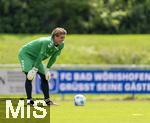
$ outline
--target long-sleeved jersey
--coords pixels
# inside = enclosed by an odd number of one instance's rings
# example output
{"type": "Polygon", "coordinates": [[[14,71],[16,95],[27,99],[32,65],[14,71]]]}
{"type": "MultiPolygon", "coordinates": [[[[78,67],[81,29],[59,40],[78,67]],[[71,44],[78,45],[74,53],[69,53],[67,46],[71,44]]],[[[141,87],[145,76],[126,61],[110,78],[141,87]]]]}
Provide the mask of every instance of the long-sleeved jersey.
{"type": "MultiPolygon", "coordinates": [[[[55,46],[55,45],[52,38],[50,37],[45,37],[35,40],[32,41],[23,46],[20,50],[19,57],[19,58],[21,62],[22,58],[24,59],[23,63],[24,65],[26,60],[27,61],[25,57],[27,57],[27,59],[31,59],[32,61],[32,67],[35,67],[38,68],[40,64],[41,66],[42,61],[48,58],[49,58],[48,65],[47,63],[47,68],[50,68],[56,60],[57,56],[60,55],[62,48],[63,50],[64,44],[64,43],[59,44],[61,45],[55,46]]],[[[26,71],[24,72],[29,72],[27,71],[26,71]]],[[[25,65],[24,67],[26,67],[25,65]]]]}

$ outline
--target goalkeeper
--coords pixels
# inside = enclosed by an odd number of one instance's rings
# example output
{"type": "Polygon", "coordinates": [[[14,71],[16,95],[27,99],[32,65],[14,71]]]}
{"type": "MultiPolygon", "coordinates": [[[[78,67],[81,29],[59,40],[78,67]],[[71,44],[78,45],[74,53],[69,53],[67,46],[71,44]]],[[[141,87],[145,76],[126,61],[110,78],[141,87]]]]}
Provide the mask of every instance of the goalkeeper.
{"type": "Polygon", "coordinates": [[[49,70],[51,67],[55,62],[57,58],[61,53],[61,49],[62,50],[64,46],[64,42],[65,36],[67,33],[65,29],[61,28],[56,28],[52,31],[51,36],[47,37],[43,37],[36,40],[34,40],[29,43],[28,43],[25,45],[20,49],[18,57],[21,65],[22,70],[25,74],[26,75],[25,88],[27,96],[27,103],[33,105],[34,103],[34,101],[32,99],[32,81],[38,72],[39,76],[40,74],[41,80],[41,88],[43,92],[44,96],[44,99],[47,105],[50,105],[54,103],[49,99],[49,89],[48,80],[49,80],[51,75],[49,71],[49,70]],[[48,58],[49,58],[48,64],[47,65],[45,69],[44,66],[42,63],[42,61],[48,58]]]}

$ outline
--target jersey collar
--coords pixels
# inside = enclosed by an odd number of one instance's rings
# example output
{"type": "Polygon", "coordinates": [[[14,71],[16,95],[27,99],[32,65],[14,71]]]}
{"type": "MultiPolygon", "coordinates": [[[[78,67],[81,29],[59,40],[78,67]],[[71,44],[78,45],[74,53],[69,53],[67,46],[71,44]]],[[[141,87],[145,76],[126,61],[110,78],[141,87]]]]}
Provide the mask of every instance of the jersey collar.
{"type": "Polygon", "coordinates": [[[55,46],[53,38],[51,37],[50,47],[52,44],[54,46],[56,50],[59,50],[61,46],[64,42],[64,41],[60,44],[57,46],[55,46]]]}

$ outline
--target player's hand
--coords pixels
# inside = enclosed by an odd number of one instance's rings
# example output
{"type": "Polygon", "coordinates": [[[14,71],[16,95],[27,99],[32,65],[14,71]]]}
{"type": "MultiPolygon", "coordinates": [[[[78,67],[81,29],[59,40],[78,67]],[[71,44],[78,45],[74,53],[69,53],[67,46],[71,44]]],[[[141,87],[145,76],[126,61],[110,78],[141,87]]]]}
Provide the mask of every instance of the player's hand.
{"type": "Polygon", "coordinates": [[[27,76],[28,80],[33,80],[36,75],[36,74],[38,70],[38,69],[34,67],[28,72],[27,76]]]}
{"type": "Polygon", "coordinates": [[[49,81],[50,77],[51,79],[51,74],[48,68],[46,71],[46,72],[45,76],[47,81],[49,81]]]}

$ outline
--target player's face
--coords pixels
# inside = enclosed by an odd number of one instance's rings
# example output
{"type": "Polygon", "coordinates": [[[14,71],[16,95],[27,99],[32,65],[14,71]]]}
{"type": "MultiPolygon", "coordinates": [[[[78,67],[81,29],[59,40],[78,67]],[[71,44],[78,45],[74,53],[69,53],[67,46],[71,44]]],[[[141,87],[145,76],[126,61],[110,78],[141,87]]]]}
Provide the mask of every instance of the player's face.
{"type": "Polygon", "coordinates": [[[63,35],[55,36],[54,39],[55,44],[59,44],[58,45],[62,43],[64,41],[65,37],[64,33],[63,35]]]}

